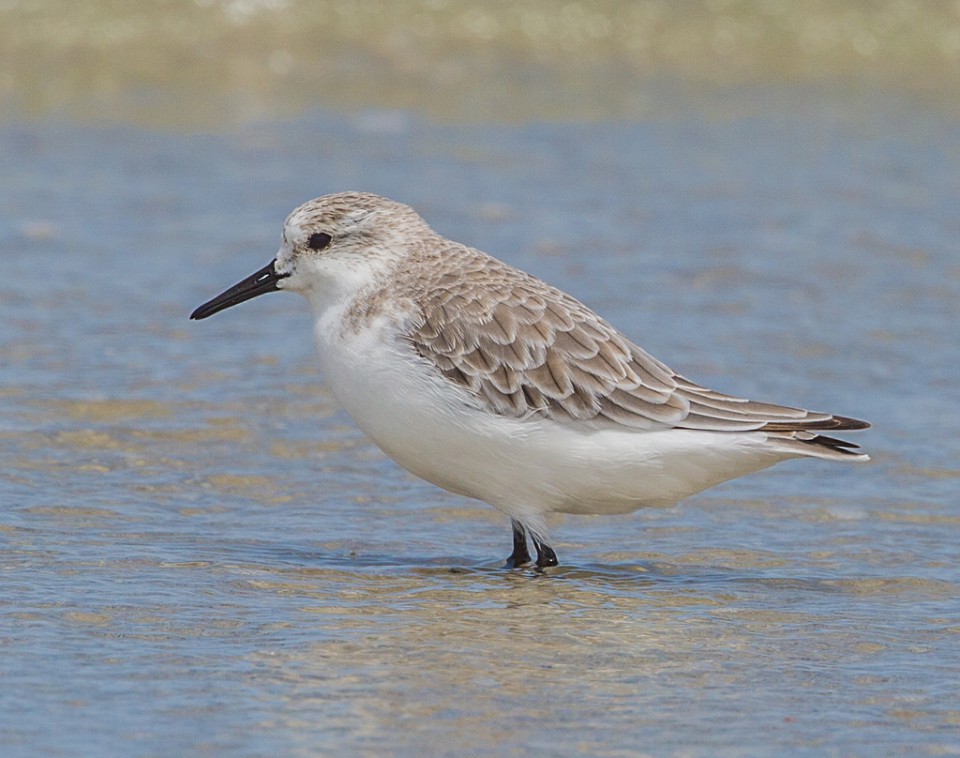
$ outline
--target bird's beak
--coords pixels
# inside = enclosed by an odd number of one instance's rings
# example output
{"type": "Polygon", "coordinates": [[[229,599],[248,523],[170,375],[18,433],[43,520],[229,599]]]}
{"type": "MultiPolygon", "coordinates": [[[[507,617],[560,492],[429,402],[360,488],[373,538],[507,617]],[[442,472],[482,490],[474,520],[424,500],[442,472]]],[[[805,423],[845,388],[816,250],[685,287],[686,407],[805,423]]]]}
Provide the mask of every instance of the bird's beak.
{"type": "Polygon", "coordinates": [[[191,321],[204,319],[218,312],[263,294],[279,290],[279,281],[290,275],[276,272],[275,260],[266,266],[195,309],[190,317],[191,321]]]}

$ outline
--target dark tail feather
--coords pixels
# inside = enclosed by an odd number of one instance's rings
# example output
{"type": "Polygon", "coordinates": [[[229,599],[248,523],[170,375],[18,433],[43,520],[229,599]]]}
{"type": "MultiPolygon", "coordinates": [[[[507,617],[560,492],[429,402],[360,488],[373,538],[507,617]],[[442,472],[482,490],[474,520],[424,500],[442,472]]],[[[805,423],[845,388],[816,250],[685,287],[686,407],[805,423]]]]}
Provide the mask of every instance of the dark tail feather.
{"type": "Polygon", "coordinates": [[[821,446],[830,448],[838,451],[857,455],[851,451],[854,449],[859,449],[859,445],[843,440],[823,435],[817,435],[808,440],[801,440],[807,444],[821,446]]]}
{"type": "Polygon", "coordinates": [[[762,431],[790,431],[813,430],[859,430],[869,428],[871,423],[857,419],[834,415],[828,418],[809,422],[800,421],[780,422],[771,422],[762,427],[762,431]]]}

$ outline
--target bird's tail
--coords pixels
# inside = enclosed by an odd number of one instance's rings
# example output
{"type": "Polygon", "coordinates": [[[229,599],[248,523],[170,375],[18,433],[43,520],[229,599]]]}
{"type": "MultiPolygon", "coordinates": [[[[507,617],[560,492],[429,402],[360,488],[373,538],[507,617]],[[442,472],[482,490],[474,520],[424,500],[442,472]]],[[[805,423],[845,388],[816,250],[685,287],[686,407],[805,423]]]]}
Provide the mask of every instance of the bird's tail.
{"type": "MultiPolygon", "coordinates": [[[[802,429],[770,429],[770,424],[766,429],[769,438],[777,447],[797,455],[847,462],[865,462],[871,459],[868,455],[859,451],[859,446],[844,440],[818,433],[809,427],[818,428],[814,424],[802,429]]],[[[829,428],[833,430],[856,430],[869,428],[870,424],[861,420],[838,416],[833,416],[828,423],[824,423],[822,428],[829,428]]]]}

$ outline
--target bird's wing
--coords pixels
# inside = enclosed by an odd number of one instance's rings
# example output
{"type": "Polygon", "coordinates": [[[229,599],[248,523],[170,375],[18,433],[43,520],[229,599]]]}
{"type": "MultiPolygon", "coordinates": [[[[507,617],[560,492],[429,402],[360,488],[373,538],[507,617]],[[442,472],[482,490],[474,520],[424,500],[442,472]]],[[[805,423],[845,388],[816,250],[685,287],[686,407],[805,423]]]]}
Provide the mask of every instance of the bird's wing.
{"type": "Polygon", "coordinates": [[[722,431],[764,430],[774,432],[864,428],[869,424],[844,417],[742,399],[709,390],[682,377],[635,344],[577,300],[531,276],[511,268],[510,275],[472,287],[438,287],[423,294],[419,303],[421,313],[408,336],[420,356],[433,363],[447,379],[469,390],[490,412],[513,417],[540,415],[562,422],[649,429],[670,427],[722,431]]]}

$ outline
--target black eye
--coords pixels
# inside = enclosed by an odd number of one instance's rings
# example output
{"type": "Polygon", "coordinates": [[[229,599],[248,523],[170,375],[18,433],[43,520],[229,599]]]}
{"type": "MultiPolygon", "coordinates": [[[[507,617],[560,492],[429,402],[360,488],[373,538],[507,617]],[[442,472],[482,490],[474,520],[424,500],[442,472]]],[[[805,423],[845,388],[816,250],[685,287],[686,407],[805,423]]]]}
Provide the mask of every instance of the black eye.
{"type": "Polygon", "coordinates": [[[311,235],[308,240],[308,246],[313,250],[318,251],[327,247],[330,244],[332,237],[328,234],[320,232],[311,235]]]}

